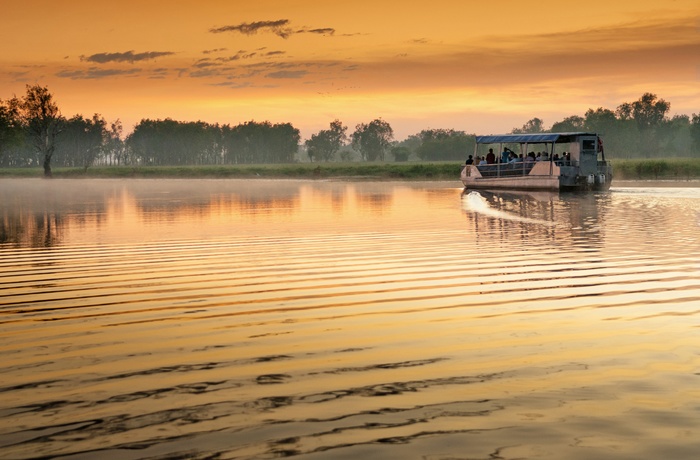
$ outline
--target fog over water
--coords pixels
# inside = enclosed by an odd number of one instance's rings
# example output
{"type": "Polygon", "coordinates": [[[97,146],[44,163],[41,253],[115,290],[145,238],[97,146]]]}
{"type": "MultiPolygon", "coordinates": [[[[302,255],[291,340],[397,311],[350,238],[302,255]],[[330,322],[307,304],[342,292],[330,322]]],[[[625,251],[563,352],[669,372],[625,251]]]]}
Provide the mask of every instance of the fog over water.
{"type": "Polygon", "coordinates": [[[446,459],[698,459],[700,442],[700,188],[666,188],[614,185],[610,192],[591,194],[464,192],[457,182],[374,182],[238,180],[68,180],[1,179],[0,194],[0,458],[143,459],[170,458],[257,459],[287,457],[322,459],[389,458],[446,459]]]}

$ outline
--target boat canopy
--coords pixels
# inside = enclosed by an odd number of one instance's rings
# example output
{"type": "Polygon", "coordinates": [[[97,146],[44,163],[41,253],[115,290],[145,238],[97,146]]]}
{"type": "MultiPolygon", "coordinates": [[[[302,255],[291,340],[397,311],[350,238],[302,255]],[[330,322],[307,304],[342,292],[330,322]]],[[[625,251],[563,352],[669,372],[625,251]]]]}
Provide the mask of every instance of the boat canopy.
{"type": "Polygon", "coordinates": [[[510,134],[492,135],[476,136],[476,144],[483,144],[510,143],[525,143],[529,144],[538,143],[547,143],[570,142],[572,137],[583,136],[596,136],[596,133],[578,132],[564,132],[562,133],[540,133],[518,134],[510,134]]]}

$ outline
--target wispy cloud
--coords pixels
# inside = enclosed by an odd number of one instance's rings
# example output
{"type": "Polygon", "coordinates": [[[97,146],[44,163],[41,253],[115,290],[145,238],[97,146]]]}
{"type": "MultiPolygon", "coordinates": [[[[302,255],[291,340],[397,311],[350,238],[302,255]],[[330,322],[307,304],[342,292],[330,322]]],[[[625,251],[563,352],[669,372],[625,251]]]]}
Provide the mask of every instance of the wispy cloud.
{"type": "Polygon", "coordinates": [[[279,19],[281,20],[267,21],[257,21],[250,23],[242,23],[235,25],[228,25],[216,28],[210,28],[209,32],[214,33],[237,32],[247,35],[252,35],[257,33],[260,31],[273,33],[283,38],[287,38],[291,35],[292,30],[289,26],[290,21],[287,19],[279,19]]]}
{"type": "Polygon", "coordinates": [[[302,78],[308,74],[308,71],[304,70],[283,70],[281,71],[273,72],[266,74],[266,78],[281,79],[297,79],[302,78]]]}
{"type": "Polygon", "coordinates": [[[257,21],[249,23],[242,23],[234,25],[229,25],[218,27],[210,28],[209,32],[214,33],[237,32],[246,35],[252,35],[261,32],[272,33],[285,39],[289,38],[292,34],[304,34],[308,33],[327,36],[335,34],[335,29],[330,27],[316,28],[304,27],[295,29],[291,25],[290,19],[280,19],[269,21],[257,21]]]}
{"type": "Polygon", "coordinates": [[[297,31],[297,33],[310,33],[322,35],[334,35],[335,33],[335,29],[333,28],[318,28],[314,29],[302,29],[297,31]]]}
{"type": "Polygon", "coordinates": [[[203,52],[201,53],[206,55],[215,53],[224,52],[228,50],[227,48],[218,48],[214,49],[210,49],[202,51],[203,52]]]}
{"type": "Polygon", "coordinates": [[[55,75],[61,78],[68,78],[73,80],[88,79],[97,79],[118,76],[133,76],[141,73],[141,69],[137,68],[129,69],[100,69],[92,67],[92,68],[83,70],[79,69],[75,70],[64,70],[60,71],[55,75]]]}
{"type": "Polygon", "coordinates": [[[116,62],[125,62],[132,63],[136,62],[156,59],[165,56],[174,55],[174,52],[164,51],[153,51],[138,53],[135,53],[133,50],[125,52],[105,53],[99,53],[88,56],[81,56],[80,61],[92,62],[102,64],[116,62]]]}

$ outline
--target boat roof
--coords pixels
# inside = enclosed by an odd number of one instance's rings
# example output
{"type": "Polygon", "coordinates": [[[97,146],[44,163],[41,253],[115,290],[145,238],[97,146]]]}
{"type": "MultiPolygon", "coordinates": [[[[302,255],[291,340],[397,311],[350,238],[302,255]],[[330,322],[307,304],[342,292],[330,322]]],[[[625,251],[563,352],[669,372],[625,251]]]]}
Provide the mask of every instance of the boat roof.
{"type": "Polygon", "coordinates": [[[506,134],[492,135],[476,136],[476,144],[482,144],[507,143],[543,143],[570,142],[572,137],[585,136],[596,136],[596,133],[580,132],[564,132],[560,133],[538,133],[516,134],[506,134]]]}

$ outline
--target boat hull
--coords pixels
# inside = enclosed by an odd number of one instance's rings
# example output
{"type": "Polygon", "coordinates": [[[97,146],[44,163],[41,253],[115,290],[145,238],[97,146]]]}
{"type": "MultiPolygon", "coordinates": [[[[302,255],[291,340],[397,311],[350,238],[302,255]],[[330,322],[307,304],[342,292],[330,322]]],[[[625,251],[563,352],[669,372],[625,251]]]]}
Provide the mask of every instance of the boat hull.
{"type": "Polygon", "coordinates": [[[464,186],[469,189],[533,190],[564,191],[573,190],[592,191],[609,189],[612,181],[612,169],[607,165],[600,165],[596,174],[592,174],[584,176],[579,174],[577,169],[557,166],[547,161],[533,165],[522,166],[502,165],[492,165],[482,166],[468,165],[463,168],[461,174],[461,180],[464,186]]]}

